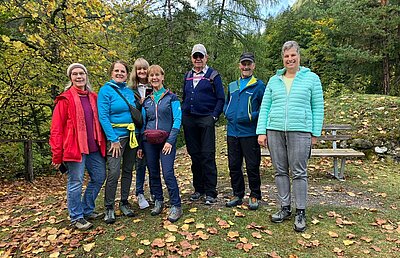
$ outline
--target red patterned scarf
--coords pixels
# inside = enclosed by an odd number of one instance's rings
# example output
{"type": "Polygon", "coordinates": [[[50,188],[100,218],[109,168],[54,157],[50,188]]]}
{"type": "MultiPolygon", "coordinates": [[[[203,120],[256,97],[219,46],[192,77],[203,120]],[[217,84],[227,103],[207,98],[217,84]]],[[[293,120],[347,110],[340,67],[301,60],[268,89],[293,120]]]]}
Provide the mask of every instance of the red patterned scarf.
{"type": "Polygon", "coordinates": [[[85,116],[79,95],[88,95],[90,104],[93,112],[94,122],[94,137],[100,148],[102,141],[102,130],[98,118],[97,105],[97,101],[96,94],[92,93],[88,91],[82,90],[74,86],[70,88],[74,101],[76,114],[76,120],[78,141],[80,152],[84,154],[89,154],[89,151],[87,139],[87,133],[85,120],[85,116]]]}

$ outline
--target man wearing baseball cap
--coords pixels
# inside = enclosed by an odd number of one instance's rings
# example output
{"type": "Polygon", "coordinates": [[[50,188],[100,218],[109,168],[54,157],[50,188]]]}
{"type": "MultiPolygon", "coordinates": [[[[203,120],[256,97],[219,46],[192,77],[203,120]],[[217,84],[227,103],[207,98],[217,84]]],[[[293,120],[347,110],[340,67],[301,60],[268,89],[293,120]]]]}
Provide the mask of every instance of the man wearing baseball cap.
{"type": "Polygon", "coordinates": [[[217,170],[215,158],[215,124],[223,110],[225,95],[221,77],[218,72],[207,65],[208,56],[206,48],[201,44],[197,44],[192,47],[191,58],[193,64],[193,68],[185,74],[185,79],[183,87],[182,116],[182,121],[187,149],[192,161],[193,184],[195,192],[190,197],[191,201],[196,201],[205,195],[205,204],[210,205],[216,202],[217,192],[216,188],[217,184],[217,170]]]}
{"type": "Polygon", "coordinates": [[[261,192],[260,188],[261,182],[259,169],[261,158],[261,154],[260,147],[257,140],[256,128],[261,104],[265,89],[264,83],[253,75],[255,67],[255,59],[253,53],[246,52],[241,55],[239,60],[240,78],[230,83],[224,108],[224,113],[228,122],[227,129],[228,160],[233,196],[226,204],[227,207],[233,207],[242,204],[245,193],[245,183],[242,169],[243,157],[245,160],[250,190],[250,194],[248,202],[249,209],[253,210],[257,210],[259,206],[259,201],[261,198],[261,192]]]}

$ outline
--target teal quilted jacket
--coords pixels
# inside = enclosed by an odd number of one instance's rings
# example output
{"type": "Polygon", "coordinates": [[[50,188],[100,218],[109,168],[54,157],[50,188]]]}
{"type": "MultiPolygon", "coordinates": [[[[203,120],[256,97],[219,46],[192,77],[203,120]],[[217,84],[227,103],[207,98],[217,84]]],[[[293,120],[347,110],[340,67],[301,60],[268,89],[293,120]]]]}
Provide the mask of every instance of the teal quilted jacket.
{"type": "Polygon", "coordinates": [[[270,78],[265,91],[260,110],[256,133],[259,135],[266,134],[266,130],[291,131],[310,132],[312,135],[317,137],[321,135],[324,115],[324,104],[322,87],[319,77],[308,68],[302,66],[294,79],[290,92],[287,94],[285,85],[282,79],[285,69],[281,69],[277,71],[276,75],[270,78]]]}

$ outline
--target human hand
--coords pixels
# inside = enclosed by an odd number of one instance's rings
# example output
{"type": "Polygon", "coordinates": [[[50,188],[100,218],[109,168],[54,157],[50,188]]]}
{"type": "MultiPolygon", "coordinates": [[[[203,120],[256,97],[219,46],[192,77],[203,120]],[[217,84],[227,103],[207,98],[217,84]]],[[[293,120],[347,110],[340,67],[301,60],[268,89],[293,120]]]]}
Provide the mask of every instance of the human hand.
{"type": "Polygon", "coordinates": [[[259,135],[258,138],[258,144],[263,147],[267,148],[268,147],[268,143],[267,136],[265,135],[259,135]]]}
{"type": "Polygon", "coordinates": [[[137,157],[140,159],[142,159],[144,157],[143,150],[142,149],[138,149],[137,153],[137,157]]]}
{"type": "Polygon", "coordinates": [[[166,155],[170,154],[172,149],[172,145],[170,143],[166,142],[164,145],[163,150],[162,148],[162,152],[165,156],[166,155]]]}
{"type": "Polygon", "coordinates": [[[316,144],[318,139],[317,137],[313,136],[312,136],[311,140],[312,138],[312,145],[316,144]]]}
{"type": "Polygon", "coordinates": [[[58,170],[61,165],[61,163],[59,164],[57,164],[53,162],[51,164],[52,167],[58,170]]]}
{"type": "Polygon", "coordinates": [[[114,142],[110,144],[112,145],[111,146],[109,150],[107,151],[110,153],[112,153],[112,157],[117,158],[121,155],[121,150],[122,146],[121,146],[120,142],[114,142]]]}

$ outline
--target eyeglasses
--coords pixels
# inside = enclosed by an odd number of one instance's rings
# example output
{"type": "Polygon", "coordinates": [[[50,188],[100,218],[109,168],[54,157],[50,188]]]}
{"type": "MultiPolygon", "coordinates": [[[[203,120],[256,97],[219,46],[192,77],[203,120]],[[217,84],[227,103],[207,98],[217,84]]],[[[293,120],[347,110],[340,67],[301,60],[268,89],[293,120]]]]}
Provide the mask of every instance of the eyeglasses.
{"type": "Polygon", "coordinates": [[[74,72],[70,74],[72,75],[70,76],[79,76],[77,75],[82,76],[83,76],[87,73],[83,72],[74,72]]]}
{"type": "Polygon", "coordinates": [[[193,59],[199,59],[197,58],[203,59],[204,57],[204,55],[200,53],[196,53],[192,55],[193,59]]]}

